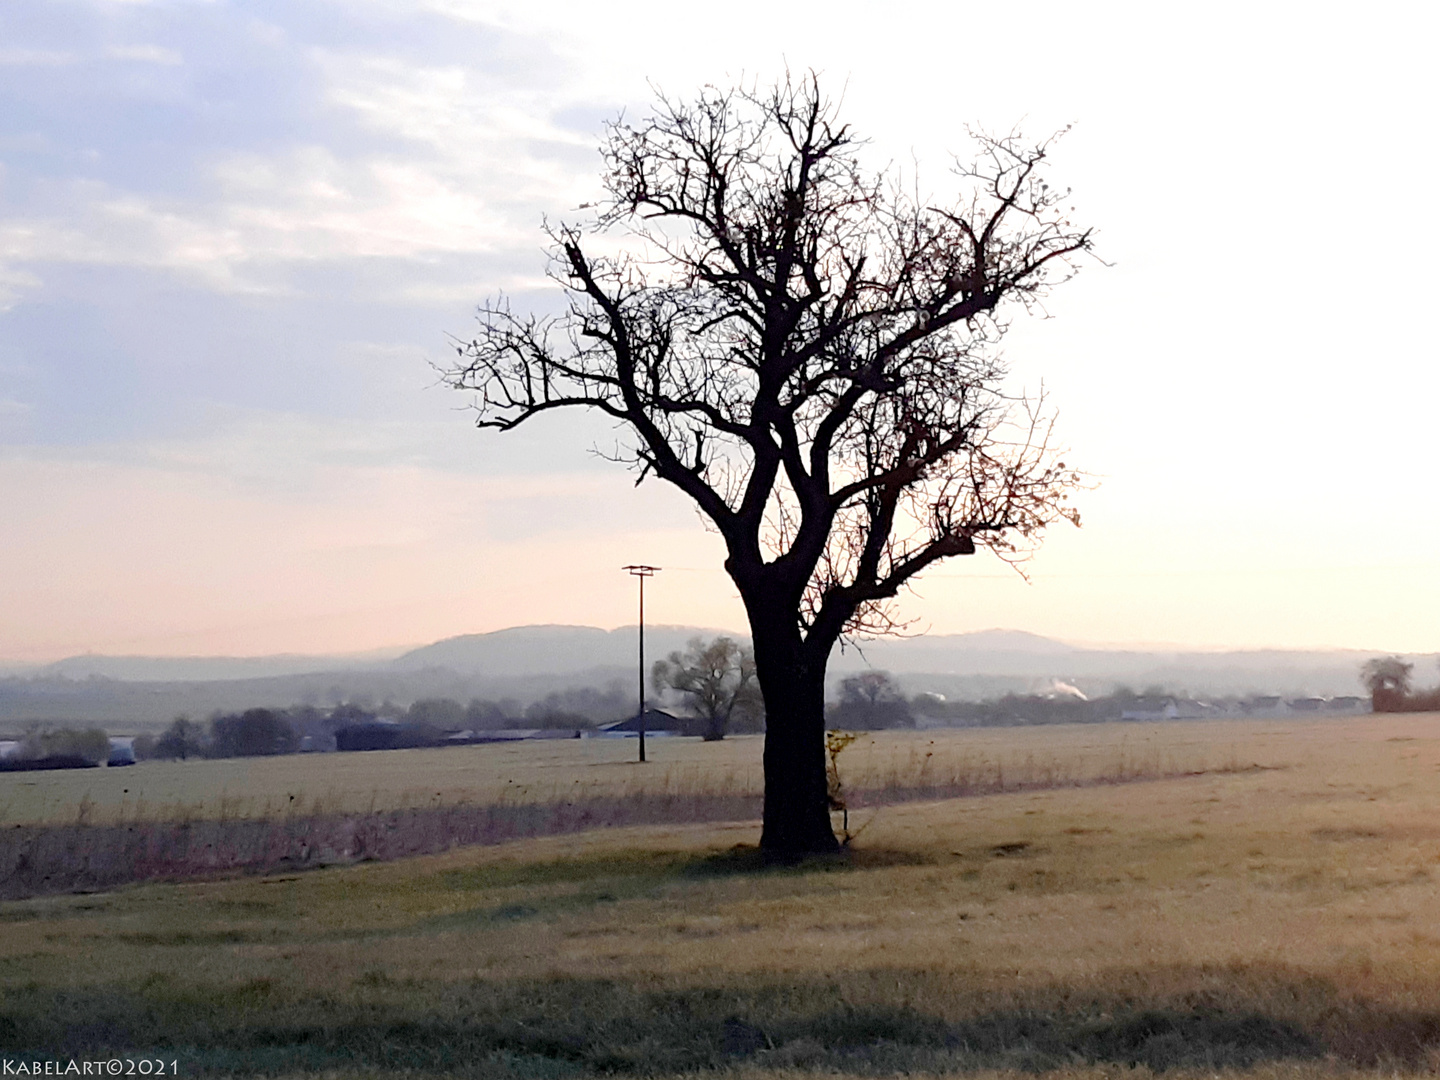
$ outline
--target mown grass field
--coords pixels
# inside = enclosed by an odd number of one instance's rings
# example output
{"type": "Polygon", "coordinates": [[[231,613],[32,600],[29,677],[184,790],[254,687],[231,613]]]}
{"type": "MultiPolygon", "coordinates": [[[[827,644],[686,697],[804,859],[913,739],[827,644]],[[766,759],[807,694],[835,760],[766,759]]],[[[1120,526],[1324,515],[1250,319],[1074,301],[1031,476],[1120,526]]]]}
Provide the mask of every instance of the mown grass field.
{"type": "MultiPolygon", "coordinates": [[[[614,829],[388,863],[0,903],[0,1046],[34,1059],[150,1054],[179,1060],[182,1074],[539,1076],[984,1074],[1325,1076],[1434,1073],[1440,1061],[1440,717],[1425,714],[1304,723],[1180,724],[1145,731],[1149,754],[1226,766],[1230,771],[887,806],[864,812],[850,857],[777,870],[754,858],[754,823],[614,829]]],[[[966,732],[996,753],[1027,755],[1072,778],[1115,759],[1114,728],[966,732]]],[[[871,747],[878,760],[909,761],[914,737],[871,747]]]]}

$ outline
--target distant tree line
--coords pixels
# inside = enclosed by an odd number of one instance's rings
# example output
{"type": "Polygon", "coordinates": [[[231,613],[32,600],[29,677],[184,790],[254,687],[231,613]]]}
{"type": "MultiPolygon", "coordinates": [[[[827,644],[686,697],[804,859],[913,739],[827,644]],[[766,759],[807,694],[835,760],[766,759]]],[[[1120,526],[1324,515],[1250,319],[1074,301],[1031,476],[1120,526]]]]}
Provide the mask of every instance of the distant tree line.
{"type": "Polygon", "coordinates": [[[472,699],[467,705],[449,698],[425,698],[404,707],[387,702],[377,707],[350,702],[326,710],[307,705],[285,709],[255,708],[236,713],[216,713],[204,725],[180,716],[162,734],[137,736],[133,745],[137,759],[231,758],[343,749],[382,749],[442,745],[452,733],[523,728],[586,730],[633,714],[634,705],[617,684],[602,689],[591,687],[555,691],[525,706],[513,699],[472,699]]]}
{"type": "MultiPolygon", "coordinates": [[[[936,693],[919,693],[907,697],[896,679],[887,672],[874,670],[844,678],[839,685],[839,699],[827,704],[827,727],[844,730],[873,730],[891,728],[954,726],[1005,726],[1108,722],[1122,719],[1127,712],[1160,715],[1171,702],[1202,710],[1201,715],[1243,715],[1274,708],[1282,702],[1278,696],[1222,697],[1199,703],[1159,686],[1150,686],[1139,692],[1122,685],[1103,695],[1087,696],[1074,687],[1059,682],[1051,691],[1036,693],[1011,693],[983,700],[949,700],[936,693]]],[[[1318,712],[1319,699],[1309,699],[1318,712]]]]}
{"type": "Polygon", "coordinates": [[[886,671],[872,670],[844,678],[839,684],[839,699],[827,707],[827,725],[835,729],[870,730],[924,726],[1008,726],[1034,724],[1100,722],[1118,719],[1122,710],[1131,706],[1139,697],[1125,688],[1105,697],[1088,698],[1072,692],[1037,694],[1010,694],[982,701],[949,700],[935,693],[920,693],[907,697],[896,679],[886,671]]]}
{"type": "Polygon", "coordinates": [[[143,734],[136,737],[132,745],[137,759],[184,760],[194,758],[218,758],[273,755],[295,752],[299,747],[299,735],[287,711],[256,708],[237,714],[217,714],[210,719],[208,726],[197,723],[184,716],[179,717],[159,736],[143,734]]]}
{"type": "Polygon", "coordinates": [[[1413,685],[1414,664],[1393,655],[1370,659],[1361,668],[1361,680],[1370,692],[1373,712],[1419,712],[1440,711],[1440,687],[1418,690],[1413,685]]]}
{"type": "MultiPolygon", "coordinates": [[[[141,734],[133,740],[134,758],[170,760],[247,757],[355,749],[384,749],[443,745],[456,733],[514,729],[591,730],[635,714],[636,700],[619,683],[600,688],[585,687],[556,691],[526,705],[516,700],[424,698],[407,705],[348,702],[326,709],[308,705],[217,713],[201,724],[181,715],[159,734],[141,734]]],[[[1157,709],[1172,698],[1161,686],[1138,692],[1122,687],[1102,696],[1087,697],[1069,686],[1045,693],[1011,693],[985,700],[948,700],[937,693],[906,694],[890,672],[871,670],[844,678],[825,712],[828,728],[853,731],[943,726],[1001,726],[1114,721],[1129,709],[1157,709]]],[[[723,636],[708,642],[698,639],[652,666],[651,686],[672,709],[680,732],[712,741],[731,733],[764,731],[763,703],[756,689],[750,650],[723,636]]],[[[30,726],[0,762],[0,770],[91,766],[104,762],[111,751],[106,732],[97,727],[78,729],[30,726]]],[[[1413,665],[1397,656],[1368,661],[1361,673],[1377,711],[1440,710],[1440,689],[1417,691],[1412,686],[1413,665]]],[[[1213,703],[1228,712],[1245,703],[1228,698],[1213,703]]]]}
{"type": "Polygon", "coordinates": [[[1021,724],[1079,723],[1115,720],[1139,698],[1134,692],[1123,689],[1105,697],[1087,698],[1074,693],[1007,694],[999,698],[980,701],[959,700],[951,701],[935,693],[921,693],[906,697],[897,681],[888,672],[872,670],[845,678],[840,683],[840,698],[827,708],[827,724],[834,729],[871,730],[924,726],[1011,726],[1021,724]]]}
{"type": "Polygon", "coordinates": [[[912,708],[916,715],[930,721],[963,726],[1009,726],[1033,724],[1103,723],[1118,720],[1126,710],[1151,704],[1158,706],[1172,697],[1162,687],[1154,686],[1139,692],[1121,686],[1108,694],[1089,697],[1070,691],[1053,691],[1042,693],[1008,693],[996,698],[977,701],[947,701],[932,694],[920,694],[912,698],[912,708]]]}

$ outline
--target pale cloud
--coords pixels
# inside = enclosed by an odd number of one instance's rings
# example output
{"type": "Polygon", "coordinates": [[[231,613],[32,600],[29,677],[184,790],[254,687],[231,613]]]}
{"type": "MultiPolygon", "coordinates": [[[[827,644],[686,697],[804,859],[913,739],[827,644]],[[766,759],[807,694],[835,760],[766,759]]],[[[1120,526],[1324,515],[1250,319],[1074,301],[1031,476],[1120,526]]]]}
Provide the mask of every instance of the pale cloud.
{"type": "Polygon", "coordinates": [[[115,59],[166,66],[178,66],[183,64],[184,58],[178,51],[153,44],[137,44],[135,45],[115,45],[106,48],[105,55],[115,59]]]}
{"type": "MultiPolygon", "coordinates": [[[[311,104],[370,133],[362,138],[347,134],[345,124],[331,124],[329,136],[248,148],[225,148],[155,165],[180,174],[185,183],[156,190],[106,172],[110,155],[80,146],[51,145],[38,131],[16,131],[7,140],[17,146],[28,141],[36,152],[63,153],[72,161],[70,178],[47,177],[31,189],[26,204],[0,204],[0,257],[9,268],[0,284],[0,304],[39,286],[34,270],[48,263],[151,268],[186,274],[194,284],[224,293],[283,293],[294,284],[285,267],[348,260],[422,261],[452,255],[500,257],[497,267],[523,257],[536,265],[541,214],[585,201],[593,187],[593,169],[575,169],[576,159],[592,154],[593,139],[549,119],[568,103],[564,93],[486,65],[425,64],[385,52],[379,41],[367,51],[305,46],[277,26],[246,24],[242,35],[257,41],[271,31],[264,48],[286,59],[297,84],[315,95],[311,104]]],[[[101,50],[114,59],[178,67],[187,58],[169,43],[116,43],[101,50]]],[[[390,287],[401,294],[438,301],[445,290],[396,270],[390,287]]],[[[35,49],[0,52],[0,62],[38,64],[69,62],[72,54],[35,49]]],[[[528,47],[522,66],[545,65],[545,49],[528,47]]],[[[513,272],[502,268],[496,280],[513,285],[513,272]]]]}
{"type": "Polygon", "coordinates": [[[0,48],[0,66],[25,67],[42,67],[69,66],[80,62],[80,56],[72,52],[57,50],[14,48],[0,48]]]}
{"type": "MultiPolygon", "coordinates": [[[[513,271],[491,271],[483,278],[456,278],[442,282],[426,281],[404,285],[398,294],[403,299],[430,306],[474,305],[482,298],[497,293],[513,295],[521,293],[542,293],[555,289],[555,283],[541,272],[513,271]]],[[[542,264],[537,244],[532,244],[537,250],[528,261],[538,267],[542,264]]]]}
{"type": "MultiPolygon", "coordinates": [[[[544,120],[544,107],[522,95],[499,100],[460,68],[424,69],[384,59],[315,51],[314,59],[325,76],[327,101],[388,136],[418,144],[424,151],[353,153],[319,144],[220,155],[199,174],[207,180],[205,198],[167,198],[87,178],[52,185],[50,213],[0,217],[0,247],[10,264],[40,265],[49,262],[148,267],[188,272],[207,287],[243,293],[283,288],[267,269],[277,264],[353,259],[422,259],[439,255],[537,251],[542,210],[576,205],[593,193],[593,178],[573,168],[573,157],[590,150],[591,141],[544,120]]],[[[13,270],[0,298],[36,281],[13,270]]],[[[399,288],[435,296],[434,285],[400,283],[399,288]]]]}
{"type": "Polygon", "coordinates": [[[554,116],[570,104],[563,87],[506,86],[506,80],[471,66],[424,67],[378,56],[316,52],[316,59],[327,79],[326,92],[329,102],[355,113],[369,128],[423,147],[426,154],[407,153],[411,168],[429,174],[429,197],[440,215],[456,189],[484,193],[488,219],[523,225],[530,237],[542,211],[562,211],[594,196],[597,132],[578,132],[555,123],[554,116]]]}
{"type": "Polygon", "coordinates": [[[583,194],[592,182],[574,168],[577,160],[592,156],[596,143],[596,132],[574,130],[555,123],[554,116],[576,100],[573,89],[539,80],[518,79],[508,69],[490,70],[483,64],[428,66],[379,54],[314,50],[311,56],[324,77],[326,101],[352,112],[373,130],[423,146],[429,155],[417,155],[412,146],[406,157],[479,189],[507,193],[510,199],[546,207],[583,194]]]}
{"type": "MultiPolygon", "coordinates": [[[[39,289],[43,283],[37,275],[31,272],[8,266],[0,260],[0,312],[7,310],[14,305],[24,293],[39,289]]],[[[3,248],[0,248],[0,257],[3,257],[3,248]]],[[[1,239],[4,232],[0,232],[1,239]]]]}
{"type": "MultiPolygon", "coordinates": [[[[478,432],[469,422],[468,397],[431,386],[430,403],[440,406],[417,417],[398,407],[392,417],[366,419],[240,408],[215,404],[197,410],[182,431],[130,441],[95,444],[66,450],[21,446],[10,453],[17,460],[83,463],[157,471],[174,476],[204,477],[250,496],[304,504],[354,485],[347,477],[393,468],[485,481],[504,500],[515,500],[535,490],[538,507],[546,494],[558,498],[556,515],[569,520],[566,497],[597,477],[629,484],[626,470],[585,452],[588,446],[613,444],[613,426],[601,417],[546,418],[512,433],[478,432]]],[[[337,377],[375,383],[392,400],[421,396],[434,379],[422,351],[412,346],[383,347],[356,341],[337,347],[344,360],[333,368],[337,377]]]]}
{"type": "Polygon", "coordinates": [[[223,194],[217,216],[237,237],[245,258],[255,262],[349,257],[414,258],[431,254],[488,251],[516,241],[517,233],[496,206],[490,191],[466,189],[420,164],[389,156],[346,162],[325,148],[309,147],[281,159],[252,156],[228,159],[215,169],[223,194]]]}
{"type": "Polygon", "coordinates": [[[244,282],[234,271],[251,257],[238,234],[231,229],[160,208],[141,196],[117,193],[94,181],[71,184],[68,213],[40,217],[0,219],[0,248],[12,263],[9,273],[11,297],[40,286],[40,279],[30,272],[14,270],[12,265],[76,264],[191,269],[215,287],[235,291],[253,291],[261,286],[244,282]]]}
{"type": "MultiPolygon", "coordinates": [[[[326,93],[329,100],[359,113],[368,123],[381,131],[428,145],[441,159],[473,166],[477,159],[501,157],[508,147],[566,146],[588,150],[595,145],[593,133],[579,133],[556,125],[550,115],[567,103],[567,87],[557,86],[508,85],[504,75],[471,66],[426,67],[380,55],[345,53],[317,50],[312,54],[327,80],[326,93]]],[[[538,175],[573,183],[567,171],[542,170],[538,175]]]]}
{"type": "Polygon", "coordinates": [[[272,291],[279,287],[265,272],[273,264],[368,258],[413,259],[442,254],[477,253],[537,245],[534,227],[523,228],[499,201],[398,157],[346,162],[323,147],[307,147],[284,156],[236,155],[219,162],[213,170],[219,197],[209,206],[191,206],[115,190],[93,181],[70,184],[64,215],[0,220],[0,247],[13,267],[0,278],[0,300],[40,283],[30,271],[13,269],[14,264],[75,263],[159,268],[189,272],[205,285],[223,291],[272,291]]]}
{"type": "Polygon", "coordinates": [[[240,490],[269,494],[277,499],[307,501],[337,488],[337,477],[349,470],[394,466],[413,467],[432,455],[437,446],[454,444],[454,433],[400,420],[362,423],[297,414],[211,409],[199,422],[200,430],[171,437],[89,451],[91,457],[104,456],[115,462],[191,475],[213,477],[240,490]]]}

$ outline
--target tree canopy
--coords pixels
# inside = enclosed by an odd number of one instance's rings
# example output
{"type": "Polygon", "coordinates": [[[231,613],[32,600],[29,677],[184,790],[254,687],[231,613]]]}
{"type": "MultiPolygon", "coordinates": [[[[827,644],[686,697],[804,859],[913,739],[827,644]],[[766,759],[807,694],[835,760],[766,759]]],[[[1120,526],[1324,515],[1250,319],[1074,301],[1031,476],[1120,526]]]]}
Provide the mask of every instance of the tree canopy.
{"type": "Polygon", "coordinates": [[[609,124],[602,146],[604,195],[588,220],[550,225],[551,275],[569,300],[558,316],[518,311],[502,296],[482,304],[474,338],[460,344],[448,382],[477,394],[478,425],[507,431],[544,412],[577,407],[600,411],[624,430],[614,456],[683,490],[725,539],[726,567],[746,606],[767,715],[765,847],[776,852],[827,849],[835,843],[825,808],[823,685],[828,653],[841,636],[894,629],[893,599],[906,583],[937,561],[983,548],[1013,556],[1055,521],[1079,521],[1068,500],[1080,477],[1058,458],[1044,414],[1004,393],[997,349],[1009,310],[1031,308],[1091,245],[1091,232],[1072,223],[1069,194],[1043,177],[1050,143],[1028,144],[1019,135],[974,137],[974,158],[954,165],[954,193],[944,199],[926,197],[892,170],[868,170],[859,140],[812,75],[765,87],[705,88],[690,102],[661,96],[648,118],[609,124]]]}
{"type": "Polygon", "coordinates": [[[700,638],[691,639],[684,651],[672,651],[667,658],[656,661],[652,668],[652,684],[657,691],[671,690],[680,694],[699,722],[699,733],[707,742],[724,739],[733,719],[757,724],[763,713],[763,705],[755,685],[753,651],[725,636],[719,636],[708,642],[700,638]]]}

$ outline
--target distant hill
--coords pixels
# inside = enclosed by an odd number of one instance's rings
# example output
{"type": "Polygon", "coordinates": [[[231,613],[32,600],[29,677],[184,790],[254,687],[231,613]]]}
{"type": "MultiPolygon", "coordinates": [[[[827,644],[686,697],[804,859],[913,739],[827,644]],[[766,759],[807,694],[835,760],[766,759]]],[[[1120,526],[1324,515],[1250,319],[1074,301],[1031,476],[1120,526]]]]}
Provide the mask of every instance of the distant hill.
{"type": "MultiPolygon", "coordinates": [[[[628,693],[636,678],[636,627],[603,628],[542,624],[455,637],[403,652],[353,655],[189,658],[82,656],[19,672],[0,673],[0,723],[10,729],[33,720],[149,727],[184,713],[199,719],[215,711],[308,704],[408,702],[427,697],[510,699],[525,704],[556,690],[619,683],[628,693]]],[[[969,633],[880,640],[836,650],[830,665],[832,693],[844,676],[872,667],[893,672],[907,692],[932,691],[954,698],[977,699],[1047,689],[1057,678],[1091,693],[1107,693],[1117,685],[1210,695],[1273,693],[1293,696],[1358,694],[1360,664],[1375,653],[1358,650],[1247,650],[1207,652],[1162,648],[1103,649],[1082,647],[1021,631],[998,629],[969,633]]],[[[722,631],[686,626],[646,626],[646,666],[695,637],[711,637],[722,631]]],[[[1420,673],[1430,669],[1429,658],[1415,657],[1420,673]]]]}
{"type": "MultiPolygon", "coordinates": [[[[450,638],[407,652],[393,661],[393,669],[406,671],[445,668],[458,673],[515,676],[548,674],[561,675],[603,667],[636,666],[638,659],[637,628],[633,625],[608,631],[594,627],[559,625],[534,625],[450,638]]],[[[726,631],[681,626],[646,625],[646,663],[683,648],[693,637],[711,638],[726,631]]]]}
{"type": "Polygon", "coordinates": [[[101,678],[129,681],[212,681],[263,678],[316,672],[369,668],[389,664],[401,650],[389,649],[354,655],[309,655],[289,654],[255,657],[169,657],[82,655],[27,670],[27,674],[74,679],[101,678]]]}
{"type": "MultiPolygon", "coordinates": [[[[398,670],[444,668],[464,674],[562,674],[600,667],[635,665],[637,657],[637,629],[633,624],[608,631],[592,627],[557,625],[535,625],[451,638],[411,651],[393,661],[398,670]]],[[[1008,671],[1052,667],[1054,658],[1076,654],[1077,649],[1062,642],[1023,631],[997,630],[882,640],[836,650],[830,664],[837,670],[856,670],[873,666],[895,671],[978,672],[999,664],[1008,671]]],[[[748,642],[742,633],[684,626],[660,625],[646,627],[646,657],[654,659],[683,648],[694,637],[710,638],[723,633],[748,642]]]]}

